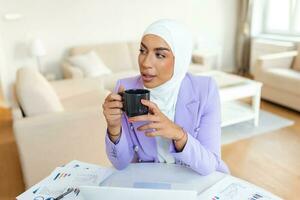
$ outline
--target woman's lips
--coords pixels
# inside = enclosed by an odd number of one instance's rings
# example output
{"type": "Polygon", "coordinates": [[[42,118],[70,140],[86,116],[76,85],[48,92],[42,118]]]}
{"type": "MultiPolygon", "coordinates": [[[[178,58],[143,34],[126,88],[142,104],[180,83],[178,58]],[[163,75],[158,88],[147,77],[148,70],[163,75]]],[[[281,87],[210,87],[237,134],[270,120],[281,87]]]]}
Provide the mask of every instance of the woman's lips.
{"type": "Polygon", "coordinates": [[[142,77],[143,81],[148,82],[152,81],[156,76],[155,75],[143,74],[142,73],[142,77]]]}

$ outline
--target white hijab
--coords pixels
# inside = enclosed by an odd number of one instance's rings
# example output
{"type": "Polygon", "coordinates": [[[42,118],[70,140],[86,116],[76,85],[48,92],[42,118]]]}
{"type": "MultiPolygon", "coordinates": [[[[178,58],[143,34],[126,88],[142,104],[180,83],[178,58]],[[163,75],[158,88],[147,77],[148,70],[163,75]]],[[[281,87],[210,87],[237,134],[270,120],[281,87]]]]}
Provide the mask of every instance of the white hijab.
{"type": "MultiPolygon", "coordinates": [[[[186,30],[184,26],[177,22],[176,21],[164,19],[165,20],[159,20],[151,24],[145,31],[143,35],[151,34],[156,35],[162,38],[170,47],[174,56],[174,72],[172,78],[158,87],[150,89],[146,88],[150,90],[150,100],[157,104],[159,108],[170,120],[174,121],[176,104],[181,83],[185,76],[189,66],[191,60],[192,48],[192,38],[188,31],[186,30]]],[[[174,157],[170,154],[169,150],[170,140],[160,137],[156,137],[158,157],[159,162],[175,163],[174,157]]]]}
{"type": "Polygon", "coordinates": [[[164,20],[159,20],[151,24],[145,31],[143,36],[150,34],[156,35],[162,38],[170,47],[173,53],[175,59],[174,62],[174,72],[172,78],[163,84],[155,88],[151,89],[147,88],[150,92],[150,100],[157,104],[159,108],[170,120],[174,121],[175,113],[175,109],[178,95],[182,80],[183,80],[186,74],[191,60],[192,48],[192,36],[183,25],[173,20],[163,19],[164,20]]]}

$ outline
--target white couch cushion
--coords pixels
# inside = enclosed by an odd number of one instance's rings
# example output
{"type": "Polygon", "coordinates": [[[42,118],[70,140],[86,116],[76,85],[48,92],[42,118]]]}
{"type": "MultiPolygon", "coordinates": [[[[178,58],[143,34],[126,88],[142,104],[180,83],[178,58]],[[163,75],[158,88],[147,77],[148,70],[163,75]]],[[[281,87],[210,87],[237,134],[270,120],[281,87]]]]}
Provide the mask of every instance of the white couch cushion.
{"type": "Polygon", "coordinates": [[[139,56],[140,42],[135,42],[133,41],[128,43],[128,47],[130,52],[131,62],[132,60],[132,65],[133,69],[138,70],[139,70],[138,57],[139,56]]]}
{"type": "Polygon", "coordinates": [[[81,69],[86,77],[94,77],[106,74],[108,74],[112,73],[110,69],[108,68],[94,51],[91,51],[84,54],[79,55],[75,55],[68,58],[69,62],[75,66],[81,69]]]}
{"type": "Polygon", "coordinates": [[[39,72],[34,69],[29,68],[25,67],[17,70],[16,87],[16,92],[20,105],[24,112],[25,116],[34,116],[42,114],[45,114],[53,112],[59,112],[64,110],[62,105],[59,99],[54,90],[49,83],[39,72]]]}
{"type": "Polygon", "coordinates": [[[116,84],[119,79],[121,79],[138,75],[140,74],[139,70],[129,70],[125,71],[122,71],[118,73],[113,73],[112,75],[108,76],[104,76],[98,77],[103,80],[104,86],[105,89],[110,91],[112,92],[115,87],[116,84]]]}
{"type": "Polygon", "coordinates": [[[295,95],[300,95],[300,89],[299,91],[300,85],[300,73],[295,70],[282,68],[271,68],[273,69],[265,70],[263,77],[262,75],[259,80],[263,81],[264,84],[271,86],[275,88],[289,92],[295,95]]]}
{"type": "Polygon", "coordinates": [[[49,82],[54,89],[59,98],[63,105],[63,99],[68,98],[85,93],[91,91],[97,90],[100,91],[104,90],[103,81],[97,77],[92,77],[94,78],[71,79],[66,79],[53,81],[49,82]]]}
{"type": "Polygon", "coordinates": [[[103,90],[93,90],[67,98],[62,99],[61,101],[66,111],[71,111],[80,110],[83,108],[85,109],[89,107],[100,108],[106,97],[110,92],[107,90],[103,90]]]}
{"type": "Polygon", "coordinates": [[[293,67],[291,67],[295,70],[299,71],[300,73],[300,45],[299,43],[298,50],[298,54],[295,59],[293,65],[293,67]]]}

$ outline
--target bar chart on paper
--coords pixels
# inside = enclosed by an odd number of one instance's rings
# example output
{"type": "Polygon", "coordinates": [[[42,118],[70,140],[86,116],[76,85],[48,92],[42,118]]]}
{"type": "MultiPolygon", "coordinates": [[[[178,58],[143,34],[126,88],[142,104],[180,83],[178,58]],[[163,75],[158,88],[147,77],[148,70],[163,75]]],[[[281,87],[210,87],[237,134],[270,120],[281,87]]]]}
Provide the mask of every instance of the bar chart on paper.
{"type": "Polygon", "coordinates": [[[204,192],[198,197],[199,199],[218,200],[279,200],[280,198],[275,196],[272,194],[258,187],[240,179],[231,176],[227,176],[210,188],[204,192]]]}

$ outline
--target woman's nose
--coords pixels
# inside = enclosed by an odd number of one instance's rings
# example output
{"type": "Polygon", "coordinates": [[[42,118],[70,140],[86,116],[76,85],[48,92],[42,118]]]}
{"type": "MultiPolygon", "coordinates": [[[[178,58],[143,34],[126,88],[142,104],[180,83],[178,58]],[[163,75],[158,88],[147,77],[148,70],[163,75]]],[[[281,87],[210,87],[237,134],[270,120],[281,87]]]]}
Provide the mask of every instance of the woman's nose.
{"type": "Polygon", "coordinates": [[[142,61],[142,67],[147,68],[151,68],[152,66],[152,64],[151,59],[149,55],[147,55],[147,57],[146,55],[142,61]]]}

